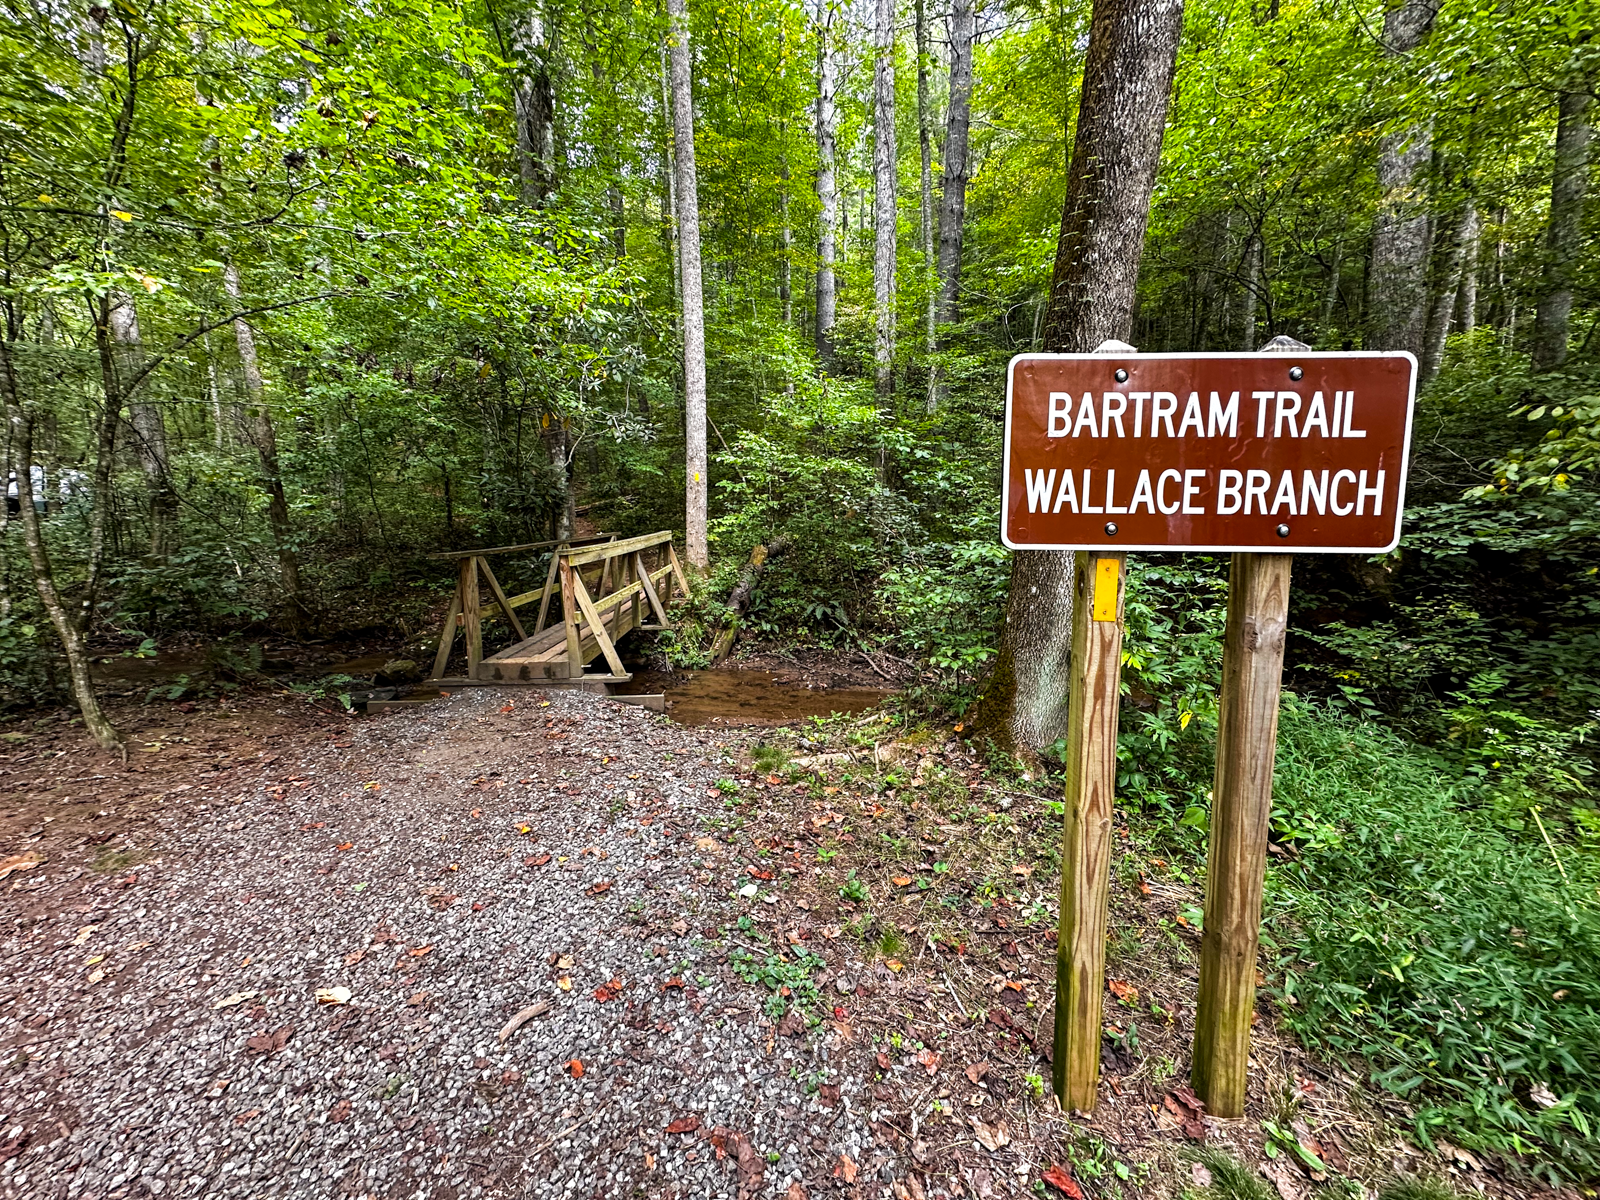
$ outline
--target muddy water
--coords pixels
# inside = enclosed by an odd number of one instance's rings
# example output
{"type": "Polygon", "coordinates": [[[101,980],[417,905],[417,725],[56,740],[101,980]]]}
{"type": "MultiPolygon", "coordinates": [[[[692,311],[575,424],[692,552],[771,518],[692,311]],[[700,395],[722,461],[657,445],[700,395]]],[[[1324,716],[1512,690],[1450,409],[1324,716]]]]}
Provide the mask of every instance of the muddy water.
{"type": "Polygon", "coordinates": [[[771,672],[744,669],[670,673],[640,672],[618,690],[631,694],[665,693],[668,715],[677,723],[690,725],[751,726],[783,724],[812,716],[859,712],[880,703],[890,692],[883,688],[809,688],[802,684],[782,682],[771,672]]]}

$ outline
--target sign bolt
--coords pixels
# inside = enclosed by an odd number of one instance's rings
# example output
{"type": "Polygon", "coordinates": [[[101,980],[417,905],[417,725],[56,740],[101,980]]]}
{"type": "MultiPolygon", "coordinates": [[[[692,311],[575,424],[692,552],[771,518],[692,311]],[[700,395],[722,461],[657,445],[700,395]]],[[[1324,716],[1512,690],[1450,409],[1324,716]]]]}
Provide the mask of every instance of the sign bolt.
{"type": "Polygon", "coordinates": [[[1303,377],[1303,372],[1302,368],[1298,366],[1290,367],[1289,376],[1292,381],[1299,382],[1303,377]]]}
{"type": "MultiPolygon", "coordinates": [[[[1118,531],[1118,526],[1113,522],[1109,522],[1104,526],[1104,530],[1107,536],[1115,536],[1118,531]]],[[[1285,526],[1285,534],[1287,532],[1285,526]]]]}
{"type": "Polygon", "coordinates": [[[1124,369],[1118,368],[1113,375],[1117,383],[1123,383],[1127,382],[1129,377],[1128,372],[1124,369]]]}
{"type": "Polygon", "coordinates": [[[1276,533],[1279,538],[1288,538],[1290,534],[1290,527],[1286,524],[1279,524],[1276,528],[1276,533]]]}

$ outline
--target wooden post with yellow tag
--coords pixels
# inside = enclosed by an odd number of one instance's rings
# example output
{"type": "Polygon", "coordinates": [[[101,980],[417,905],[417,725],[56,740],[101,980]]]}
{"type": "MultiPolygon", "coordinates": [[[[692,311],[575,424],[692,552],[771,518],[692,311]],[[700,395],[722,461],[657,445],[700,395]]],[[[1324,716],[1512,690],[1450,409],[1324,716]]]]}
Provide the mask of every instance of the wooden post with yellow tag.
{"type": "Polygon", "coordinates": [[[1052,1069],[1054,1091],[1063,1110],[1089,1112],[1095,1107],[1099,1073],[1113,803],[1115,785],[1125,567],[1124,554],[1093,551],[1076,553],[1068,725],[1065,755],[1065,814],[1052,1069]]]}

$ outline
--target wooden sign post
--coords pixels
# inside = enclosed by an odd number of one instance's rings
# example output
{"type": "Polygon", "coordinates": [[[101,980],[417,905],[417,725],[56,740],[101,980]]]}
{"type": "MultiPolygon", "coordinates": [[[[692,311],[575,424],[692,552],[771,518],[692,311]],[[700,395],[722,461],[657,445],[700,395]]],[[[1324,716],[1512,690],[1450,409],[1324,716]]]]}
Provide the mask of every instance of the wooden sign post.
{"type": "Polygon", "coordinates": [[[1243,1115],[1292,552],[1379,553],[1399,542],[1417,363],[1410,354],[1321,353],[1282,337],[1263,355],[1140,355],[1114,343],[1095,355],[1020,355],[1008,371],[1001,538],[1009,548],[1075,550],[1076,559],[1053,1077],[1058,1102],[1068,1111],[1093,1111],[1098,1090],[1126,550],[1232,552],[1192,1081],[1214,1116],[1243,1115]]]}

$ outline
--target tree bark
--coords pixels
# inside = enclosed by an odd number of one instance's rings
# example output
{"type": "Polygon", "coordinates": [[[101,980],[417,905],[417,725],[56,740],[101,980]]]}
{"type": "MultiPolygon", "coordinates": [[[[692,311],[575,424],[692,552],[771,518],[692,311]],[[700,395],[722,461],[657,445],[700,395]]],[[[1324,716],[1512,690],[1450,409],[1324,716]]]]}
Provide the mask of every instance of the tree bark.
{"type": "Polygon", "coordinates": [[[1477,321],[1477,303],[1479,260],[1479,248],[1481,237],[1481,216],[1474,202],[1469,199],[1463,224],[1463,239],[1461,277],[1456,299],[1455,325],[1458,330],[1465,333],[1475,328],[1477,321]]]}
{"type": "Polygon", "coordinates": [[[58,589],[33,495],[33,423],[21,397],[9,336],[0,341],[0,401],[5,405],[18,488],[19,516],[34,582],[42,605],[62,645],[67,662],[72,692],[91,738],[104,750],[123,750],[124,737],[106,715],[94,693],[86,634],[93,612],[103,545],[104,514],[109,486],[111,442],[119,409],[108,407],[101,414],[92,508],[88,569],[83,602],[76,613],[70,612],[58,589]]]}
{"type": "Polygon", "coordinates": [[[920,158],[919,241],[922,256],[925,292],[925,353],[927,357],[926,410],[930,415],[938,409],[937,373],[934,358],[937,347],[938,286],[934,242],[932,186],[931,122],[928,61],[928,37],[925,0],[915,0],[914,7],[917,68],[917,110],[920,158]]]}
{"type": "MultiPolygon", "coordinates": [[[[1425,120],[1383,136],[1378,149],[1377,174],[1381,195],[1374,227],[1368,282],[1368,348],[1385,351],[1408,351],[1423,358],[1427,311],[1427,281],[1432,229],[1427,208],[1425,171],[1432,158],[1432,126],[1425,120]]],[[[1390,60],[1400,59],[1418,47],[1430,33],[1442,0],[1408,0],[1386,14],[1382,37],[1390,60]]]]}
{"type": "Polygon", "coordinates": [[[517,153],[521,198],[528,206],[541,207],[547,203],[556,186],[556,159],[553,88],[549,66],[550,45],[544,16],[538,6],[541,0],[533,0],[525,18],[514,27],[513,48],[521,60],[514,91],[517,153]]]}
{"type": "Polygon", "coordinates": [[[144,364],[144,351],[133,297],[117,291],[99,302],[102,327],[109,335],[110,356],[101,355],[102,381],[108,403],[118,412],[125,404],[136,453],[149,488],[149,554],[156,559],[166,559],[173,549],[178,502],[170,474],[168,449],[164,416],[159,406],[136,399],[136,392],[127,384],[144,364]]]}
{"type": "Polygon", "coordinates": [[[686,454],[686,557],[691,568],[704,572],[709,566],[707,523],[706,371],[699,221],[695,161],[690,36],[687,0],[667,0],[671,26],[669,57],[674,118],[677,214],[683,321],[686,454]]]}
{"type": "Polygon", "coordinates": [[[1257,313],[1262,273],[1261,268],[1264,247],[1261,230],[1252,228],[1247,237],[1242,257],[1244,281],[1241,297],[1242,316],[1239,343],[1241,352],[1252,352],[1256,349],[1257,333],[1257,313]]]}
{"type": "MultiPolygon", "coordinates": [[[[235,317],[233,326],[248,407],[248,434],[256,450],[268,501],[268,515],[283,588],[288,602],[287,613],[291,634],[300,636],[306,609],[300,583],[298,560],[292,544],[292,531],[277,449],[276,431],[264,397],[264,388],[253,328],[246,319],[235,317]]],[[[238,269],[230,261],[225,267],[223,275],[224,289],[235,312],[242,306],[238,269]]]]}
{"type": "Polygon", "coordinates": [[[1436,279],[1429,311],[1424,354],[1419,367],[1419,385],[1431,381],[1437,374],[1442,363],[1446,341],[1457,311],[1457,297],[1463,281],[1468,241],[1476,221],[1476,210],[1471,200],[1467,198],[1442,234],[1436,253],[1436,279]]]}
{"type": "Polygon", "coordinates": [[[957,319],[966,193],[969,176],[968,150],[975,28],[975,0],[952,0],[950,19],[950,77],[942,161],[938,256],[939,298],[938,320],[946,324],[957,319]]]}
{"type": "MultiPolygon", "coordinates": [[[[1047,351],[1091,352],[1107,340],[1126,340],[1132,328],[1137,278],[1182,25],[1183,0],[1095,0],[1078,119],[1043,339],[1047,351]]],[[[1004,748],[1028,757],[1066,735],[1074,557],[1064,550],[1014,552],[1006,615],[995,665],[981,705],[977,730],[1004,748]]]]}
{"type": "Polygon", "coordinates": [[[1589,118],[1592,98],[1587,90],[1562,91],[1559,101],[1549,223],[1547,227],[1545,255],[1534,324],[1532,356],[1536,371],[1546,371],[1562,366],[1567,359],[1570,318],[1573,305],[1573,276],[1582,243],[1582,221],[1592,131],[1589,118]]]}
{"type": "Polygon", "coordinates": [[[875,362],[876,393],[881,402],[893,398],[896,321],[897,205],[897,158],[895,116],[895,0],[876,0],[875,43],[874,168],[873,214],[874,228],[874,250],[873,265],[876,321],[875,362]]]}
{"type": "Polygon", "coordinates": [[[832,41],[834,10],[829,0],[817,0],[818,86],[816,109],[816,135],[819,165],[815,181],[819,206],[818,245],[818,266],[816,276],[816,349],[823,366],[830,369],[833,364],[833,331],[836,320],[837,296],[835,270],[839,216],[839,199],[836,170],[837,108],[837,68],[832,41]]]}

